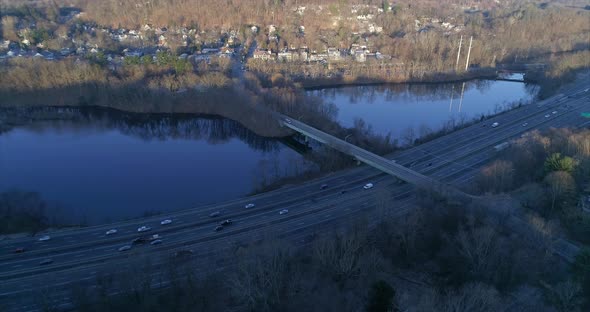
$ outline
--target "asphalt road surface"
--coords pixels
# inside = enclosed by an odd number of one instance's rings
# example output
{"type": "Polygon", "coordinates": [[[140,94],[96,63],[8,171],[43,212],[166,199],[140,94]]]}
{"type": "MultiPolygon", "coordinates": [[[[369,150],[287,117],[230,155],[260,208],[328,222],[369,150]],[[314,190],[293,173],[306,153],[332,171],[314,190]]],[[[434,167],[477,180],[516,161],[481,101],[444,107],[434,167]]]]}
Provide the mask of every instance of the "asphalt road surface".
{"type": "MultiPolygon", "coordinates": [[[[84,228],[63,230],[0,242],[0,311],[40,311],[43,307],[39,301],[66,308],[71,302],[71,284],[76,283],[92,286],[104,272],[134,272],[138,262],[148,258],[153,267],[166,264],[174,250],[189,249],[195,252],[191,259],[202,275],[231,265],[226,259],[233,249],[271,237],[280,237],[296,246],[307,244],[314,238],[351,222],[370,211],[376,223],[378,214],[374,212],[400,215],[412,208],[414,200],[414,187],[369,167],[361,166],[301,184],[250,197],[159,216],[84,228]],[[161,235],[162,244],[133,246],[130,250],[121,252],[117,250],[141,235],[161,235]],[[379,193],[395,203],[393,211],[380,212],[379,193]],[[219,231],[214,228],[225,219],[232,219],[234,223],[219,231]],[[144,233],[136,232],[140,226],[150,226],[151,230],[144,233]],[[44,242],[37,241],[44,234],[51,235],[51,240],[44,242]],[[171,219],[173,223],[166,225],[159,224],[163,219],[171,219]],[[367,191],[362,186],[369,182],[375,185],[367,191]],[[110,235],[104,234],[111,229],[117,229],[118,233],[110,235]],[[24,253],[15,253],[15,248],[26,248],[24,253]],[[44,265],[39,263],[50,258],[52,263],[44,265]],[[218,217],[209,217],[212,212],[220,212],[218,217]],[[254,203],[255,207],[246,209],[245,204],[254,203]],[[280,214],[286,208],[288,213],[280,214]]],[[[590,112],[590,92],[583,91],[590,86],[578,84],[547,100],[519,108],[413,148],[386,157],[425,175],[460,188],[471,184],[479,167],[489,161],[495,154],[494,146],[519,136],[528,130],[568,126],[588,127],[590,120],[581,116],[582,112],[590,112]],[[493,128],[489,125],[497,121],[500,126],[493,128]]],[[[154,287],[164,286],[168,282],[157,269],[150,273],[150,280],[154,287]]]]}

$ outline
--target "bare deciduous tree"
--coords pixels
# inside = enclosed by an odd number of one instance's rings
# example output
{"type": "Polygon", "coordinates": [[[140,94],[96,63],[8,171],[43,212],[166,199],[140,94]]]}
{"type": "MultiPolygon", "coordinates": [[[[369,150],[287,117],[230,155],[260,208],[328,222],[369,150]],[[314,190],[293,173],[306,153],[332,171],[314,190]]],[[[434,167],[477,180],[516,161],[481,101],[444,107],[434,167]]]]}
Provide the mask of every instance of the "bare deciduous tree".
{"type": "Polygon", "coordinates": [[[555,171],[550,173],[545,177],[544,181],[546,184],[551,197],[551,210],[555,209],[557,201],[565,199],[575,191],[576,184],[573,178],[569,173],[562,171],[555,171]]]}
{"type": "Polygon", "coordinates": [[[548,297],[553,306],[560,312],[575,312],[580,311],[583,300],[582,295],[582,291],[581,286],[577,283],[571,280],[567,280],[556,285],[552,287],[547,286],[548,290],[548,297]]]}

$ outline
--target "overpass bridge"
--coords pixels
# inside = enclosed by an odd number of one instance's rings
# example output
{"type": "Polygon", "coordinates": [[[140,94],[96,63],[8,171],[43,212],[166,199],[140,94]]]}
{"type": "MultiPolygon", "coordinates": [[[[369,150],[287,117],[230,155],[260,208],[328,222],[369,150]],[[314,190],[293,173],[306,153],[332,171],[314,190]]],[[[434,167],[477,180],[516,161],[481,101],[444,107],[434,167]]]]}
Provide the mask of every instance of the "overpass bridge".
{"type": "Polygon", "coordinates": [[[313,139],[321,143],[329,146],[341,152],[352,156],[357,160],[406,182],[422,188],[433,190],[442,193],[457,195],[462,198],[471,198],[471,196],[451,186],[403,166],[393,161],[380,156],[312,127],[302,122],[280,114],[279,119],[281,124],[305,136],[313,139]]]}

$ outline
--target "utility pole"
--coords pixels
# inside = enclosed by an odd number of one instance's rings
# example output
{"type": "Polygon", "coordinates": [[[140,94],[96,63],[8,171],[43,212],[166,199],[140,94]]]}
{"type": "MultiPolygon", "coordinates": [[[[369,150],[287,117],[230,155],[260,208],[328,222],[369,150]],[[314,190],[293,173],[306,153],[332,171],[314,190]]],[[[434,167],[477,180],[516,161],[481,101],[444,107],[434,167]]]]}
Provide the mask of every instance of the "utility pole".
{"type": "Polygon", "coordinates": [[[465,68],[466,72],[468,70],[470,54],[471,49],[472,45],[472,35],[470,38],[470,42],[468,52],[466,64],[465,68]]]}
{"type": "Polygon", "coordinates": [[[460,55],[462,44],[462,34],[460,38],[460,43],[459,45],[457,57],[455,71],[458,69],[459,59],[460,59],[460,55]]]}

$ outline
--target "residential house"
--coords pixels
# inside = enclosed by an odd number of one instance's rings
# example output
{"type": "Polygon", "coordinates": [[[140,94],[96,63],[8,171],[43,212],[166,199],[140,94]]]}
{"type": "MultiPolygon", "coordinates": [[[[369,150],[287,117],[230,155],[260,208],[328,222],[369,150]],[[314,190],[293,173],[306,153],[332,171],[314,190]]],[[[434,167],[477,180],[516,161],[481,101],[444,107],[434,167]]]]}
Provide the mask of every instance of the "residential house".
{"type": "Polygon", "coordinates": [[[336,48],[328,48],[327,53],[329,61],[330,60],[339,61],[343,59],[343,58],[342,54],[340,50],[336,48]]]}
{"type": "Polygon", "coordinates": [[[253,58],[256,59],[269,60],[273,58],[272,53],[270,50],[266,50],[258,49],[253,53],[253,58]]]}
{"type": "Polygon", "coordinates": [[[366,57],[365,50],[363,50],[359,49],[355,51],[353,56],[357,62],[364,62],[366,61],[366,57]]]}
{"type": "Polygon", "coordinates": [[[282,51],[284,52],[280,52],[277,54],[278,60],[283,61],[292,61],[294,56],[292,52],[290,51],[282,51]]]}
{"type": "Polygon", "coordinates": [[[158,41],[158,46],[164,47],[167,46],[167,41],[166,37],[162,34],[160,36],[159,34],[158,41]]]}
{"type": "Polygon", "coordinates": [[[10,45],[10,40],[4,40],[0,46],[0,48],[4,49],[8,49],[10,45]]]}
{"type": "Polygon", "coordinates": [[[234,54],[235,54],[235,50],[234,48],[226,47],[222,47],[220,51],[223,54],[230,56],[234,54]]]}

